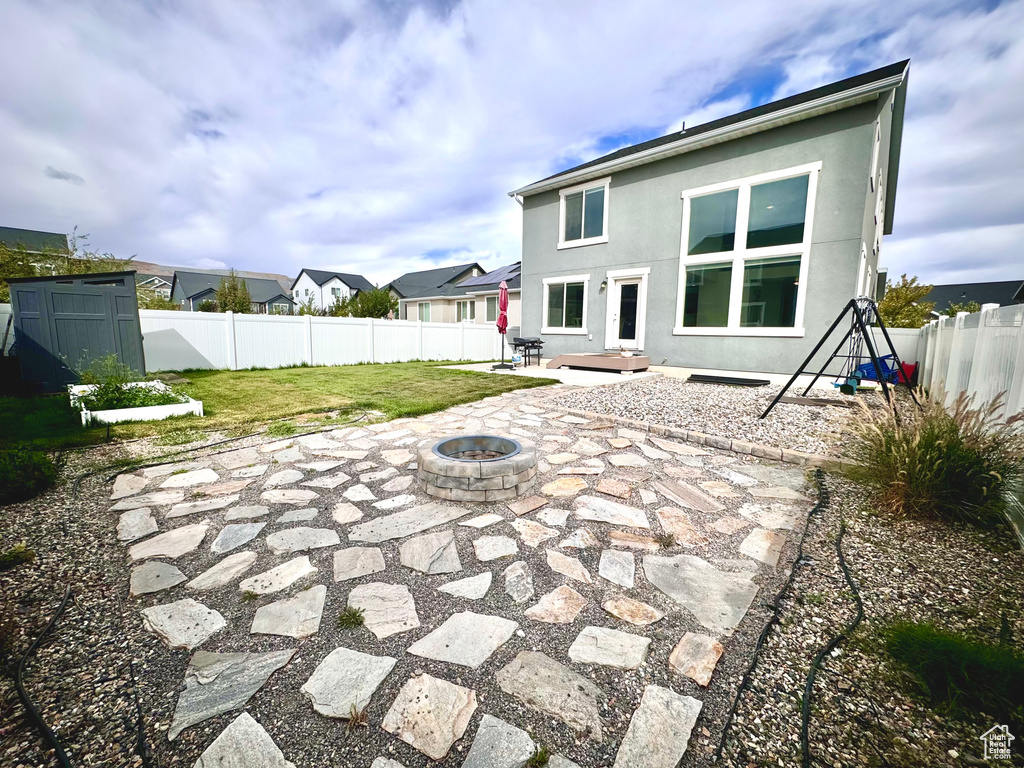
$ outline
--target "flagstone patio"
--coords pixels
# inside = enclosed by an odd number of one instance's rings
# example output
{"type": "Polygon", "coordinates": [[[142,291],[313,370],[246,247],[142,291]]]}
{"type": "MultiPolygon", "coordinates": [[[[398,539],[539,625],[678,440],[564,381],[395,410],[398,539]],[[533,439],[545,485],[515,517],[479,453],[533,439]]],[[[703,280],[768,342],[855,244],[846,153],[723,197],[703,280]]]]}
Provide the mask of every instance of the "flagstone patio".
{"type": "Polygon", "coordinates": [[[160,753],[183,765],[315,766],[330,765],[383,768],[443,765],[496,768],[521,766],[541,745],[555,754],[548,766],[674,768],[692,740],[708,687],[750,608],[780,579],[809,508],[802,470],[670,440],[552,410],[545,402],[565,386],[518,391],[415,419],[351,427],[248,447],[116,478],[111,501],[131,588],[126,597],[137,619],[143,687],[160,753]],[[445,436],[484,433],[525,439],[538,444],[538,474],[519,498],[505,502],[463,503],[436,500],[419,490],[415,451],[445,436]],[[361,610],[364,626],[345,629],[337,620],[345,609],[361,610]]]}

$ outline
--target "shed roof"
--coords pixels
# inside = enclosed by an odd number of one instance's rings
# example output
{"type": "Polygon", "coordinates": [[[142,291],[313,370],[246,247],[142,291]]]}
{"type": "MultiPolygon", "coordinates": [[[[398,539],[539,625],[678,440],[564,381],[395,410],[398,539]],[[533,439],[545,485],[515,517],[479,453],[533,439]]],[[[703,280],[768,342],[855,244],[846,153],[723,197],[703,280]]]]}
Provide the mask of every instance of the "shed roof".
{"type": "Polygon", "coordinates": [[[67,236],[63,234],[8,227],[0,227],[0,243],[11,248],[21,247],[30,252],[41,252],[52,250],[67,252],[68,248],[67,236]]]}

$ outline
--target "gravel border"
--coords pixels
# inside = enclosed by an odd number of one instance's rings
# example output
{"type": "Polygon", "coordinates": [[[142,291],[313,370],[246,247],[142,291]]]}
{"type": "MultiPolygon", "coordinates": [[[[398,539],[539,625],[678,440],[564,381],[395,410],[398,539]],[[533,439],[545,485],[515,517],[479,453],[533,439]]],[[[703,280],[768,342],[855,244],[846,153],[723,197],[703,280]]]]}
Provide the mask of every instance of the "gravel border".
{"type": "MultiPolygon", "coordinates": [[[[830,504],[812,517],[792,589],[783,601],[781,621],[768,638],[725,741],[721,765],[739,767],[801,764],[800,709],[804,686],[812,658],[831,638],[843,631],[855,613],[855,604],[838,565],[835,542],[841,520],[847,521],[842,549],[863,600],[866,617],[853,638],[824,660],[814,690],[810,735],[815,764],[835,766],[959,766],[965,763],[982,765],[980,735],[995,723],[981,714],[960,720],[942,716],[914,694],[913,687],[885,656],[875,634],[882,625],[894,619],[933,621],[942,626],[997,641],[1002,611],[1006,613],[1017,644],[1024,635],[1024,556],[1009,530],[983,531],[949,526],[937,521],[895,520],[872,509],[864,489],[835,476],[826,476],[830,504]]],[[[1024,765],[1024,757],[1016,749],[1012,765],[1024,765]]]]}

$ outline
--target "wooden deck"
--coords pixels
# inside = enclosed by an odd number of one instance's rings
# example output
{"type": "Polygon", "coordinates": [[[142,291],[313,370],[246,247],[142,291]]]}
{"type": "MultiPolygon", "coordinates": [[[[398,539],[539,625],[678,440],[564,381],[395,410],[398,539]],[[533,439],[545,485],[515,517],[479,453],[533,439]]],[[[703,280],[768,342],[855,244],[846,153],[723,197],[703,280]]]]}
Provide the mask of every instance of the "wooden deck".
{"type": "Polygon", "coordinates": [[[580,368],[627,373],[637,372],[647,370],[650,364],[650,358],[646,356],[634,355],[630,357],[624,357],[616,353],[577,353],[559,355],[546,364],[547,369],[555,369],[563,367],[580,368]]]}

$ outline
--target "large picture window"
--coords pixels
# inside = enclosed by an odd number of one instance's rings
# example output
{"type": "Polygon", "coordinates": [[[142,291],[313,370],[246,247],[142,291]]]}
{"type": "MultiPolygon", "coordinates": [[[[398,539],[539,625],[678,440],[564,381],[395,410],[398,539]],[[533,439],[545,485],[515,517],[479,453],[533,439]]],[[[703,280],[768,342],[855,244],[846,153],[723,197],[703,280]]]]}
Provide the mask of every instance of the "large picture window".
{"type": "Polygon", "coordinates": [[[486,299],[486,322],[491,323],[496,322],[498,313],[498,297],[494,296],[488,296],[486,299]]]}
{"type": "Polygon", "coordinates": [[[820,162],[684,192],[678,307],[674,333],[682,335],[758,335],[801,336],[805,285],[809,256],[814,199],[820,162]]]}
{"type": "Polygon", "coordinates": [[[605,178],[560,191],[560,226],[558,248],[566,248],[608,242],[607,228],[610,179],[605,178]]]}
{"type": "Polygon", "coordinates": [[[543,281],[544,289],[544,318],[542,333],[583,334],[587,333],[586,323],[587,311],[587,288],[590,276],[573,276],[561,278],[547,278],[543,281]]]}

